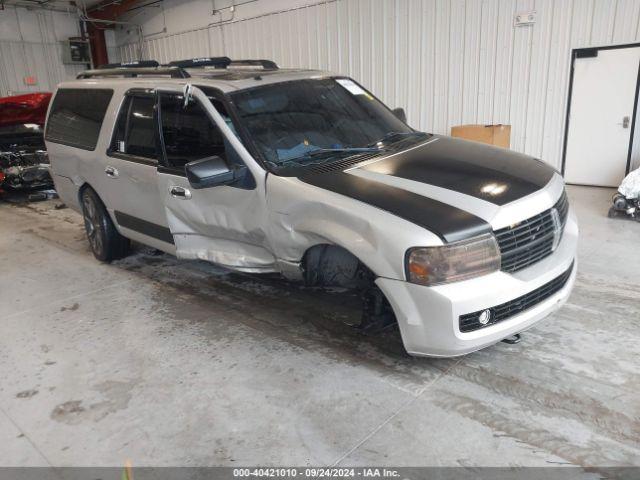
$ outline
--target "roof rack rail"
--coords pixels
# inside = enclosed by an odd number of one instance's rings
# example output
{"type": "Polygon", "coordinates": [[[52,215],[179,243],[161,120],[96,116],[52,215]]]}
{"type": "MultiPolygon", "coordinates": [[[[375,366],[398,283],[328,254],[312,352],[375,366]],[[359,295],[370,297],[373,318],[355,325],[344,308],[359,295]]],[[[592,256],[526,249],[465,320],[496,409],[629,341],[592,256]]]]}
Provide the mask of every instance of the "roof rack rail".
{"type": "Polygon", "coordinates": [[[104,64],[97,67],[99,69],[127,68],[139,68],[154,67],[158,67],[161,65],[155,60],[142,60],[138,61],[104,64]]]}
{"type": "Polygon", "coordinates": [[[173,78],[189,78],[190,76],[186,71],[178,67],[152,67],[130,68],[103,68],[83,71],[77,75],[76,79],[85,79],[104,76],[121,76],[128,77],[169,75],[173,78]]]}
{"type": "Polygon", "coordinates": [[[233,60],[226,56],[220,57],[208,57],[188,59],[178,60],[169,62],[167,65],[183,68],[193,68],[212,67],[222,69],[233,67],[259,67],[270,70],[276,70],[280,67],[273,61],[264,59],[249,59],[233,60]]]}
{"type": "Polygon", "coordinates": [[[233,60],[229,63],[231,67],[261,67],[266,70],[278,70],[279,68],[277,64],[273,60],[259,59],[244,59],[242,60],[233,60]]]}
{"type": "Polygon", "coordinates": [[[168,66],[173,66],[183,68],[194,68],[207,67],[211,66],[217,68],[227,68],[233,61],[228,57],[224,56],[222,57],[208,57],[188,59],[172,61],[168,63],[168,66]]]}
{"type": "Polygon", "coordinates": [[[147,75],[169,75],[173,78],[189,78],[190,74],[184,69],[189,68],[194,68],[213,67],[217,69],[226,69],[230,67],[260,67],[265,70],[278,70],[279,68],[277,64],[271,60],[261,59],[232,60],[226,57],[211,57],[188,59],[173,61],[161,66],[156,60],[144,60],[131,62],[115,63],[102,65],[96,69],[83,71],[77,75],[76,79],[84,79],[105,76],[114,76],[135,77],[147,75]]]}

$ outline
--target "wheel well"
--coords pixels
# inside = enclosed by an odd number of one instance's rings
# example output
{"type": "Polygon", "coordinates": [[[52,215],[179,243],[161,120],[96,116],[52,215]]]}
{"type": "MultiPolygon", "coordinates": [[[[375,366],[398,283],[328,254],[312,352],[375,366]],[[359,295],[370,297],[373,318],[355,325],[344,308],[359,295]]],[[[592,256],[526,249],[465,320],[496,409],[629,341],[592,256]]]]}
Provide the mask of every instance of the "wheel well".
{"type": "Polygon", "coordinates": [[[373,283],[375,276],[371,270],[353,254],[343,247],[330,244],[317,244],[306,250],[301,262],[305,283],[310,286],[334,286],[350,288],[366,288],[373,283]]]}
{"type": "Polygon", "coordinates": [[[305,253],[302,260],[303,277],[307,286],[318,286],[322,287],[335,286],[360,290],[363,303],[362,318],[359,326],[362,330],[371,332],[383,330],[396,323],[394,312],[385,295],[375,283],[375,274],[361,261],[354,255],[343,247],[329,244],[320,244],[309,248],[305,253]]]}
{"type": "Polygon", "coordinates": [[[81,208],[82,208],[82,196],[84,192],[88,189],[91,189],[95,194],[98,198],[101,203],[105,208],[106,210],[106,205],[99,194],[98,193],[88,182],[86,182],[82,184],[78,190],[78,201],[81,208]]]}
{"type": "Polygon", "coordinates": [[[86,182],[82,184],[78,190],[78,202],[82,209],[82,196],[84,192],[87,188],[90,188],[95,191],[96,190],[92,188],[89,183],[86,182]]]}

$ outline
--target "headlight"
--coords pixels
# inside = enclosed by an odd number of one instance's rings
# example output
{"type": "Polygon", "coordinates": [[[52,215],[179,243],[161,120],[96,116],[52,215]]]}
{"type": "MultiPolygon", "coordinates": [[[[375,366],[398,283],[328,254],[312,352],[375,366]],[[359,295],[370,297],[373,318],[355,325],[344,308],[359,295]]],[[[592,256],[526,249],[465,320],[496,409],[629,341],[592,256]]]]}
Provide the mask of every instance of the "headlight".
{"type": "Polygon", "coordinates": [[[407,278],[410,282],[430,286],[464,280],[487,274],[499,270],[501,266],[500,250],[494,237],[491,233],[473,239],[436,247],[418,247],[410,249],[407,253],[406,262],[407,278]]]}

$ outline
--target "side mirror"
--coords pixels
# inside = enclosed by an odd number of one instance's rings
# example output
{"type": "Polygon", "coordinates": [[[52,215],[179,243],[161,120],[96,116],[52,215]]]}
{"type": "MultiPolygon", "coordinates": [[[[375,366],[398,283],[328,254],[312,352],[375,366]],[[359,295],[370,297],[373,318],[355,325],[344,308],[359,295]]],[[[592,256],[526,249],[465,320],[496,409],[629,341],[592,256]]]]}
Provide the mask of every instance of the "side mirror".
{"type": "Polygon", "coordinates": [[[406,114],[403,108],[399,107],[392,110],[392,113],[400,120],[404,123],[407,123],[407,119],[406,114]]]}
{"type": "Polygon", "coordinates": [[[194,189],[200,189],[217,186],[231,184],[243,178],[247,170],[245,166],[229,168],[226,162],[219,156],[215,156],[189,162],[185,166],[186,174],[190,184],[194,189]]]}

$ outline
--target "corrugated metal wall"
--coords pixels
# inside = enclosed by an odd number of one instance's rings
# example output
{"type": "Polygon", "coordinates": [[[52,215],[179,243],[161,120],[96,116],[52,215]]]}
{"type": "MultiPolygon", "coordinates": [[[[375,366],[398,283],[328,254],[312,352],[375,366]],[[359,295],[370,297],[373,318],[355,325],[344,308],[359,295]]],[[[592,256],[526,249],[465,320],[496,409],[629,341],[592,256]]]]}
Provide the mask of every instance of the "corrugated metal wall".
{"type": "MultiPolygon", "coordinates": [[[[22,93],[42,91],[51,91],[59,82],[73,78],[87,67],[62,64],[62,49],[56,37],[56,32],[54,16],[51,11],[40,10],[31,13],[27,20],[34,23],[28,26],[29,30],[37,32],[37,38],[21,39],[0,39],[0,96],[22,93]],[[37,85],[25,85],[24,80],[25,76],[34,76],[37,80],[37,85]]],[[[27,21],[15,15],[16,23],[27,21]]]]}
{"type": "MultiPolygon", "coordinates": [[[[411,126],[427,131],[447,134],[452,125],[472,123],[500,123],[512,125],[512,148],[541,158],[555,166],[560,164],[571,48],[639,41],[640,0],[334,0],[295,9],[145,40],[143,57],[166,61],[173,59],[225,54],[233,58],[271,58],[282,66],[320,68],[348,74],[369,88],[391,107],[405,106],[411,126]],[[537,10],[537,20],[534,26],[514,27],[514,13],[537,10]]],[[[128,60],[136,58],[137,44],[120,46],[120,57],[128,60]]]]}
{"type": "Polygon", "coordinates": [[[37,43],[0,41],[0,96],[29,92],[50,91],[60,82],[74,78],[81,71],[87,67],[72,65],[65,65],[61,64],[62,52],[59,42],[37,43]],[[25,76],[35,76],[37,80],[37,85],[24,85],[25,76]]]}

